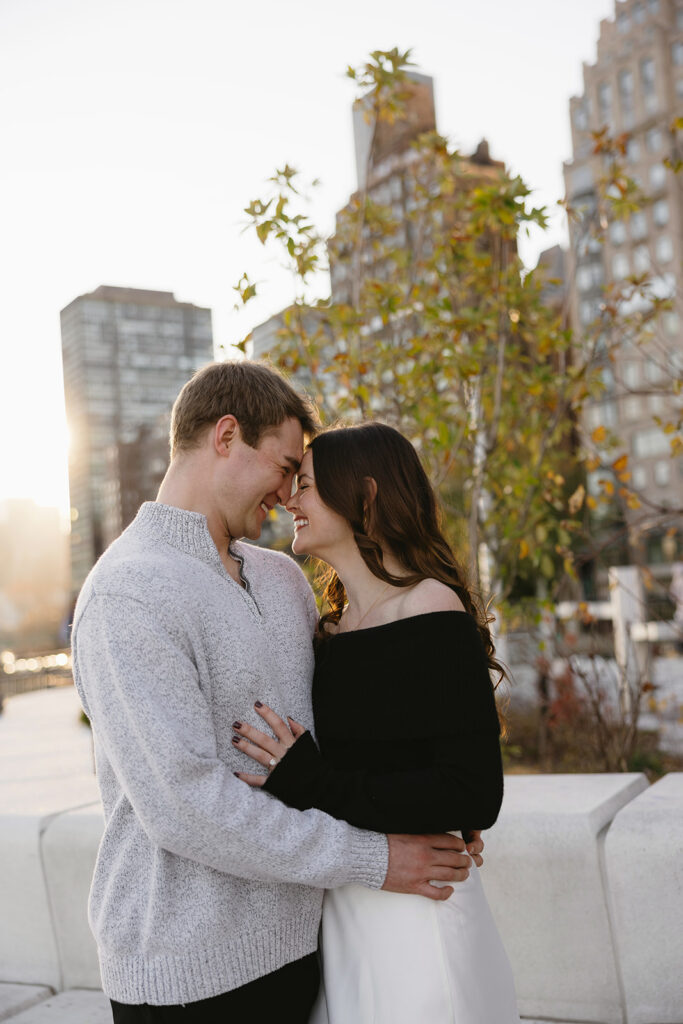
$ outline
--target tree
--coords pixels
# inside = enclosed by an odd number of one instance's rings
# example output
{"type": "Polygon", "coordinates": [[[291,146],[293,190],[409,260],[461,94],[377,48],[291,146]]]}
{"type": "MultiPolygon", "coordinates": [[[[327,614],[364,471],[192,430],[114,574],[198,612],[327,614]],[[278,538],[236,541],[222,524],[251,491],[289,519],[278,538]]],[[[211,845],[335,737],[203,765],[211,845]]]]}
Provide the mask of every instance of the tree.
{"type": "MultiPolygon", "coordinates": [[[[433,130],[416,138],[401,178],[401,203],[385,201],[371,174],[338,217],[336,233],[327,245],[306,215],[297,173],[287,165],[270,179],[270,195],[252,202],[245,212],[262,243],[279,245],[299,284],[297,298],[284,316],[276,359],[288,372],[306,372],[326,418],[352,420],[372,415],[396,426],[409,436],[425,459],[447,515],[447,529],[459,548],[467,551],[477,584],[502,599],[512,596],[521,577],[539,574],[549,581],[572,574],[572,534],[581,526],[568,500],[577,487],[576,470],[567,471],[577,415],[586,396],[600,384],[592,364],[570,364],[571,337],[559,312],[544,304],[542,275],[524,272],[516,250],[517,234],[530,225],[546,225],[545,212],[530,205],[528,187],[491,160],[466,159],[433,130]],[[308,282],[326,267],[326,254],[336,286],[330,299],[307,303],[308,282]]],[[[409,53],[376,51],[361,69],[349,69],[372,133],[368,161],[370,172],[374,141],[383,125],[399,119],[411,97],[409,53]]],[[[236,289],[242,303],[252,299],[256,288],[245,273],[236,289]]]]}

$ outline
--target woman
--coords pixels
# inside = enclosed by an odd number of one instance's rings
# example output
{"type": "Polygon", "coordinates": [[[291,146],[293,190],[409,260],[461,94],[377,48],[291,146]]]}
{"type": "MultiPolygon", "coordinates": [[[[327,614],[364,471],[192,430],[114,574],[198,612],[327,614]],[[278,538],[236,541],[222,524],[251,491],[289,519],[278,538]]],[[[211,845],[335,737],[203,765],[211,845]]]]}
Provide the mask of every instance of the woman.
{"type": "MultiPolygon", "coordinates": [[[[239,777],[300,809],[316,807],[360,827],[390,833],[461,831],[465,837],[495,823],[503,795],[498,719],[489,669],[499,670],[485,617],[475,606],[451,550],[439,529],[435,496],[413,447],[398,431],[378,423],[327,431],[311,441],[298,474],[298,489],[286,506],[294,518],[294,553],[318,556],[330,566],[325,597],[329,608],[318,626],[313,702],[318,749],[311,735],[290,718],[287,724],[265,705],[256,708],[275,736],[244,725],[233,740],[241,751],[271,770],[268,776],[239,772],[239,777]]],[[[323,917],[324,992],[312,1020],[334,1024],[511,1024],[518,1021],[511,971],[473,863],[469,876],[444,902],[350,886],[326,893],[323,917]]]]}

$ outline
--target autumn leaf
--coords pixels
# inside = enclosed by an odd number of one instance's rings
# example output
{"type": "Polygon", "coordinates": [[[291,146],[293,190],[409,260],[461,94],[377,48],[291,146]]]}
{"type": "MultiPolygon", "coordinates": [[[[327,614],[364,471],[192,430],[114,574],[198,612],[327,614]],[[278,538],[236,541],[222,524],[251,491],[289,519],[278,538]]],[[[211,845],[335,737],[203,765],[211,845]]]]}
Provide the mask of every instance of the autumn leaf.
{"type": "Polygon", "coordinates": [[[586,493],[583,485],[581,484],[576,489],[570,497],[568,503],[568,509],[571,515],[576,515],[583,505],[586,493]]]}

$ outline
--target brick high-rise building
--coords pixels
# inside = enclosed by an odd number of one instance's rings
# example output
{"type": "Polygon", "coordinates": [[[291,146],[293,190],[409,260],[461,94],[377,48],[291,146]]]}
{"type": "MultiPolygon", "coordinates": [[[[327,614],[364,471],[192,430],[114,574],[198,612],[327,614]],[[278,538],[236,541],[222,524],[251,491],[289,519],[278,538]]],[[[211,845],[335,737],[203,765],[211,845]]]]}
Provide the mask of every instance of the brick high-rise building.
{"type": "MultiPolygon", "coordinates": [[[[675,117],[683,114],[683,3],[679,0],[626,0],[616,3],[615,19],[601,21],[596,62],[583,67],[583,94],[570,100],[573,158],[565,166],[566,197],[579,218],[570,220],[571,250],[571,315],[578,337],[599,315],[606,285],[625,281],[632,275],[651,274],[654,294],[672,300],[672,309],[659,318],[649,343],[634,344],[626,331],[604,367],[605,393],[587,408],[583,425],[590,432],[602,425],[617,435],[628,453],[633,487],[658,506],[683,507],[683,459],[671,458],[670,439],[653,418],[678,418],[676,401],[670,393],[670,380],[683,369],[683,177],[664,164],[667,157],[674,161],[682,157],[681,133],[671,129],[675,117]],[[611,138],[626,136],[626,170],[648,196],[650,201],[627,218],[603,222],[604,243],[591,232],[591,222],[598,220],[606,207],[599,204],[599,184],[607,169],[604,155],[596,150],[594,134],[606,128],[611,138]]],[[[652,564],[670,559],[672,545],[665,532],[680,521],[663,522],[661,514],[648,523],[646,506],[637,510],[623,509],[633,545],[643,547],[645,560],[652,564]]]]}
{"type": "MultiPolygon", "coordinates": [[[[112,513],[111,451],[139,440],[141,428],[148,425],[158,431],[159,417],[168,416],[176,395],[195,370],[213,359],[211,310],[176,300],[171,292],[101,286],[93,292],[78,297],[61,311],[61,325],[66,409],[71,439],[69,462],[70,501],[72,512],[71,551],[72,590],[79,590],[87,574],[116,531],[126,526],[128,515],[112,513]]],[[[124,480],[118,492],[126,493],[124,480]]]]}

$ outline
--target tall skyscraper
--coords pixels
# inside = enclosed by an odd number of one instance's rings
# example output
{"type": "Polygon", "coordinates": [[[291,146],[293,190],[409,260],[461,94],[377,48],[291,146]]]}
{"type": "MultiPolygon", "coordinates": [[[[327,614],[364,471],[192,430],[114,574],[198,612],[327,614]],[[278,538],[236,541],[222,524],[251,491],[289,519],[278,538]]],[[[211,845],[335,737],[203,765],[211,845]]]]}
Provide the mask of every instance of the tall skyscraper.
{"type": "MultiPolygon", "coordinates": [[[[392,211],[398,225],[391,238],[394,245],[414,252],[426,240],[416,238],[416,228],[409,215],[417,203],[417,171],[429,156],[419,152],[414,143],[420,136],[437,130],[434,100],[434,86],[432,77],[410,72],[403,87],[405,95],[400,116],[390,122],[368,119],[368,99],[356,101],[353,108],[353,122],[358,191],[351,196],[348,205],[337,214],[337,229],[329,244],[329,254],[332,296],[334,302],[354,304],[354,275],[358,277],[358,269],[348,257],[348,240],[345,236],[344,224],[349,223],[350,213],[363,191],[375,203],[392,211]]],[[[504,171],[504,163],[491,159],[487,142],[483,139],[472,156],[462,158],[460,174],[461,189],[473,189],[487,178],[496,177],[504,171]]],[[[369,228],[364,227],[360,275],[383,277],[382,255],[375,257],[369,228]]]]}
{"type": "MultiPolygon", "coordinates": [[[[683,177],[664,164],[667,157],[674,163],[683,156],[682,133],[672,124],[683,112],[683,3],[679,0],[626,0],[616,3],[615,19],[601,21],[596,63],[583,66],[584,93],[570,101],[573,159],[564,166],[567,197],[578,218],[570,220],[571,250],[571,316],[579,338],[600,314],[606,286],[625,281],[632,275],[651,274],[654,295],[671,299],[672,309],[659,318],[647,343],[635,342],[626,328],[604,365],[605,392],[587,408],[584,425],[589,432],[602,425],[617,435],[628,454],[632,485],[657,507],[680,508],[683,504],[683,459],[671,457],[670,438],[657,423],[679,418],[670,386],[671,377],[683,371],[683,177]],[[596,149],[594,133],[606,129],[612,138],[624,137],[626,170],[650,199],[627,219],[600,220],[610,206],[599,202],[600,180],[607,174],[609,157],[596,149]],[[596,238],[591,226],[604,231],[604,241],[596,238]]],[[[632,545],[643,547],[646,562],[667,561],[667,531],[676,526],[675,516],[668,524],[659,513],[648,519],[647,506],[631,510],[626,504],[623,510],[632,545]]],[[[621,304],[624,313],[647,312],[647,302],[621,304]]],[[[588,485],[598,486],[599,471],[588,485]]]]}
{"type": "Polygon", "coordinates": [[[125,481],[112,480],[112,466],[124,466],[125,461],[115,457],[122,447],[137,441],[144,426],[158,432],[160,417],[168,419],[173,401],[184,384],[197,369],[213,359],[211,310],[175,300],[173,293],[102,285],[93,292],[78,297],[61,311],[61,324],[66,410],[71,439],[69,462],[70,501],[72,512],[71,553],[72,591],[79,590],[87,574],[116,531],[126,526],[125,515],[112,509],[112,501],[127,489],[125,481]]]}

